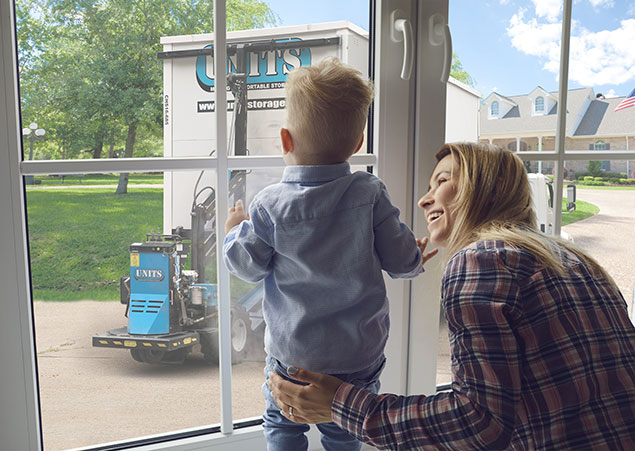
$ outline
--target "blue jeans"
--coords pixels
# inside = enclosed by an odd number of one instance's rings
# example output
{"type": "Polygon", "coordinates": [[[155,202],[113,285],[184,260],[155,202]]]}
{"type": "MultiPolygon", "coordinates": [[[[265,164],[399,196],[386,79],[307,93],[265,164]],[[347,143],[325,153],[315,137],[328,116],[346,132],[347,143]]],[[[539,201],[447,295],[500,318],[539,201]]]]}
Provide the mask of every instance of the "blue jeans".
{"type": "MultiPolygon", "coordinates": [[[[308,440],[305,434],[309,429],[308,425],[295,423],[284,417],[274,399],[268,384],[264,383],[262,389],[266,402],[266,410],[263,416],[264,424],[264,432],[267,442],[267,451],[297,451],[308,450],[308,440]]],[[[330,422],[316,425],[321,434],[321,442],[325,451],[360,451],[362,443],[334,423],[330,422]]],[[[332,374],[344,381],[365,389],[374,393],[378,393],[380,386],[379,377],[385,365],[385,356],[375,364],[364,370],[349,374],[332,374]]],[[[268,380],[270,372],[275,371],[284,378],[295,383],[302,384],[288,376],[284,365],[276,359],[267,356],[266,360],[265,375],[268,380]]]]}

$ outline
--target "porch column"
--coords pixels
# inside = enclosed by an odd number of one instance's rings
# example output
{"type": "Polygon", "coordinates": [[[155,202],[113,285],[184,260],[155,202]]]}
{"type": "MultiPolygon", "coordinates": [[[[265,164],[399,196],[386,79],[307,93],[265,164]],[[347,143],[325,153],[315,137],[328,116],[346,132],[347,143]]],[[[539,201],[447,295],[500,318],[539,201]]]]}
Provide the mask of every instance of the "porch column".
{"type": "MultiPolygon", "coordinates": [[[[625,178],[630,178],[630,170],[629,163],[630,161],[627,157],[626,164],[626,171],[627,177],[625,178]]],[[[626,143],[625,150],[628,151],[629,149],[629,137],[627,134],[626,139],[626,143]]]]}
{"type": "MultiPolygon", "coordinates": [[[[539,136],[538,139],[538,151],[541,152],[542,150],[542,136],[539,136]]],[[[539,160],[538,165],[538,173],[542,173],[542,160],[539,160]]]]}

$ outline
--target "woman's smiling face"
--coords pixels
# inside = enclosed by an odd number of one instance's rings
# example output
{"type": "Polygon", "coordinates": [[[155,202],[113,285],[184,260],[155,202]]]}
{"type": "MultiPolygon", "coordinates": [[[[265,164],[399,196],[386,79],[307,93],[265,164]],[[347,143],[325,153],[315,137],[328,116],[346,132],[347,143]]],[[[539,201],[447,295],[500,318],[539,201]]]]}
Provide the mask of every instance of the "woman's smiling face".
{"type": "Polygon", "coordinates": [[[428,222],[428,228],[430,235],[430,242],[438,246],[444,246],[446,243],[454,226],[456,213],[450,208],[456,194],[457,188],[458,165],[451,153],[438,162],[431,177],[430,182],[429,191],[418,201],[418,206],[424,210],[426,218],[428,222]]]}

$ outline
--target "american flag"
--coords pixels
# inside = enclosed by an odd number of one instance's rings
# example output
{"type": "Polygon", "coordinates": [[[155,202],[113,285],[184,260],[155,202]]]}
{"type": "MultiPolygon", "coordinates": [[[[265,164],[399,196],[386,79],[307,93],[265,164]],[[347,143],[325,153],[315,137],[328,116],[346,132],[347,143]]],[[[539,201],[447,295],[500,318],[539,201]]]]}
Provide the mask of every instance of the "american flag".
{"type": "Polygon", "coordinates": [[[623,109],[634,106],[635,104],[635,89],[633,89],[633,91],[623,100],[618,105],[615,109],[614,111],[616,112],[623,109]]]}

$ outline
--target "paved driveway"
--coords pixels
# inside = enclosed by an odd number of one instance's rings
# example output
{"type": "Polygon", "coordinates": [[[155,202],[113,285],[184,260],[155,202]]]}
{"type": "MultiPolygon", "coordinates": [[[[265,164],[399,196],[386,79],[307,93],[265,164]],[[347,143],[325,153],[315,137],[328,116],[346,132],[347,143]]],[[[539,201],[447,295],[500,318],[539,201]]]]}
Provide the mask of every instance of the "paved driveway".
{"type": "Polygon", "coordinates": [[[614,279],[629,305],[633,298],[633,287],[635,280],[635,191],[596,190],[588,189],[579,189],[577,193],[578,200],[589,202],[598,206],[601,210],[598,214],[581,221],[566,226],[562,228],[573,236],[576,244],[591,254],[609,273],[614,279]]]}

